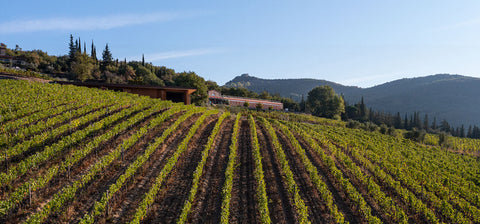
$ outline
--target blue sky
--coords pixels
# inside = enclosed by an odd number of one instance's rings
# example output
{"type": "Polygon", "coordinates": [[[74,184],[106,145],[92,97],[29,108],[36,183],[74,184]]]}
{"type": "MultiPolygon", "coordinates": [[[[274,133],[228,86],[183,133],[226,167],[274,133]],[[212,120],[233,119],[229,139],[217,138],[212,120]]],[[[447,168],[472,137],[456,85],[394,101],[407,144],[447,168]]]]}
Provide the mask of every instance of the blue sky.
{"type": "Polygon", "coordinates": [[[347,85],[368,87],[401,78],[447,73],[480,77],[480,1],[413,1],[373,0],[353,1],[138,1],[36,1],[25,0],[3,2],[0,17],[0,41],[12,48],[17,44],[25,50],[40,49],[54,55],[67,55],[70,33],[89,44],[94,40],[99,56],[107,42],[115,59],[140,60],[143,53],[146,61],[172,68],[178,71],[193,71],[206,79],[213,80],[221,85],[238,75],[245,73],[262,78],[308,78],[325,79],[347,85]]]}

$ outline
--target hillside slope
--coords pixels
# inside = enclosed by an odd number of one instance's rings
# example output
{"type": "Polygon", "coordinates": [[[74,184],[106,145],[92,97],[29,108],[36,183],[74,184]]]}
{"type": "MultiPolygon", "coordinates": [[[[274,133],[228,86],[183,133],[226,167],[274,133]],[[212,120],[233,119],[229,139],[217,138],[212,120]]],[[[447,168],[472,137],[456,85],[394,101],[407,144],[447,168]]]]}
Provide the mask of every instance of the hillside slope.
{"type": "Polygon", "coordinates": [[[278,79],[268,80],[246,75],[238,76],[226,84],[227,87],[236,87],[240,86],[256,92],[260,92],[265,90],[271,93],[278,93],[284,97],[291,97],[299,102],[302,95],[307,96],[309,91],[313,88],[320,85],[331,85],[337,94],[343,94],[348,103],[352,104],[358,102],[363,96],[368,107],[378,110],[393,113],[400,112],[402,116],[406,113],[410,114],[415,111],[421,112],[423,119],[423,114],[427,113],[431,120],[436,116],[438,121],[445,119],[454,125],[466,124],[467,125],[480,125],[480,119],[478,113],[480,106],[480,79],[466,76],[442,74],[416,78],[402,79],[390,82],[370,88],[361,88],[343,85],[325,80],[307,79],[278,79]]]}
{"type": "Polygon", "coordinates": [[[475,140],[461,139],[475,143],[476,149],[459,142],[465,155],[440,148],[435,144],[428,146],[407,140],[402,137],[346,128],[345,122],[292,113],[244,111],[235,114],[210,108],[187,106],[126,93],[81,87],[12,80],[0,80],[0,125],[0,223],[219,223],[223,221],[233,223],[364,223],[480,223],[480,161],[477,156],[480,144],[475,140]]]}

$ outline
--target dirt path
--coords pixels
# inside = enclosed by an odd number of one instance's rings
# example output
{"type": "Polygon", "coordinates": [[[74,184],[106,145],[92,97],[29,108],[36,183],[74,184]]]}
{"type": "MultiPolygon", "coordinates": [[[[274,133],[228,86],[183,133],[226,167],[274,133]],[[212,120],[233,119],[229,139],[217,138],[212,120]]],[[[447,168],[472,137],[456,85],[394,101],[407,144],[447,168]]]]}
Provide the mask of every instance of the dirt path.
{"type": "MultiPolygon", "coordinates": [[[[118,178],[123,174],[128,167],[144,150],[157,134],[161,134],[162,130],[166,129],[165,123],[156,127],[151,130],[131,147],[124,151],[124,156],[114,161],[101,172],[95,179],[95,181],[88,184],[83,188],[79,190],[74,201],[65,207],[63,214],[61,215],[61,220],[66,220],[67,223],[77,222],[88,212],[92,210],[95,202],[100,200],[104,193],[107,191],[111,184],[115,183],[118,178]]],[[[156,116],[150,116],[147,120],[137,127],[138,128],[147,125],[149,121],[156,116]]],[[[122,142],[119,142],[113,146],[116,146],[122,142]]]]}
{"type": "Polygon", "coordinates": [[[348,221],[350,223],[365,223],[366,221],[361,214],[357,211],[351,208],[355,207],[353,203],[344,190],[336,181],[336,179],[325,165],[320,157],[309,145],[305,143],[303,139],[299,138],[298,139],[301,145],[305,148],[306,154],[312,163],[317,169],[318,173],[326,184],[332,195],[334,199],[334,202],[337,206],[339,211],[344,215],[345,221],[348,221]]]}
{"type": "MultiPolygon", "coordinates": [[[[53,166],[61,163],[70,152],[70,151],[87,143],[95,137],[111,130],[111,128],[128,118],[135,115],[139,111],[137,111],[123,118],[118,120],[100,130],[94,132],[85,138],[76,143],[71,144],[60,152],[57,153],[46,161],[39,164],[14,180],[8,185],[8,189],[5,189],[4,193],[10,194],[17,187],[21,185],[27,181],[32,178],[36,178],[45,174],[46,171],[53,166]]],[[[29,154],[39,151],[44,149],[44,144],[53,144],[61,140],[62,136],[68,135],[68,133],[63,134],[65,135],[57,136],[54,140],[50,140],[53,142],[46,143],[32,147],[29,151],[29,154]],[[35,152],[30,152],[32,150],[35,152]]],[[[92,121],[76,129],[87,127],[86,125],[89,125],[97,121],[92,121]]],[[[116,110],[101,117],[104,117],[118,112],[120,112],[116,110]]],[[[25,155],[22,159],[26,159],[25,155]]],[[[95,119],[98,121],[99,119],[95,119]]],[[[72,130],[70,133],[74,131],[72,130]]]]}
{"type": "MultiPolygon", "coordinates": [[[[111,211],[108,217],[102,216],[97,219],[97,223],[113,222],[114,223],[127,223],[132,219],[140,202],[142,201],[143,197],[153,184],[156,178],[163,168],[169,158],[177,148],[178,144],[181,142],[188,132],[190,128],[199,116],[197,113],[184,122],[172,133],[164,141],[150,157],[135,174],[135,176],[126,182],[122,188],[117,192],[109,203],[111,207],[111,211]]],[[[177,119],[173,119],[166,127],[170,126],[177,119]]],[[[160,137],[162,133],[159,133],[156,137],[160,137]]]]}
{"type": "Polygon", "coordinates": [[[313,223],[330,223],[334,222],[327,208],[325,203],[321,197],[318,191],[311,181],[309,175],[304,166],[304,165],[295,149],[291,144],[288,138],[281,132],[277,130],[276,133],[284,151],[289,163],[291,169],[294,175],[294,179],[298,186],[300,195],[308,209],[308,216],[309,220],[313,223]]]}
{"type": "MultiPolygon", "coordinates": [[[[7,163],[9,167],[14,166],[21,161],[26,158],[38,152],[43,150],[47,146],[52,145],[56,143],[66,136],[70,135],[70,134],[83,129],[89,125],[101,120],[108,116],[119,112],[125,108],[122,108],[103,114],[100,116],[89,121],[84,124],[74,128],[71,128],[62,133],[57,134],[56,136],[52,136],[37,144],[33,144],[27,149],[23,152],[15,156],[13,156],[5,160],[0,163],[0,167],[5,167],[7,163]]],[[[109,105],[104,107],[96,108],[85,114],[76,117],[82,117],[100,110],[113,105],[109,105]]],[[[31,135],[20,141],[12,142],[12,147],[24,141],[31,140],[35,135],[31,135]]],[[[75,119],[73,118],[67,121],[66,121],[61,124],[55,125],[57,127],[52,127],[47,129],[51,130],[62,125],[71,122],[69,121],[75,119]]],[[[42,133],[35,133],[37,135],[44,134],[42,133]]],[[[42,130],[45,132],[47,130],[42,130]]]]}
{"type": "MultiPolygon", "coordinates": [[[[13,222],[25,219],[29,212],[31,213],[37,210],[39,206],[49,200],[51,197],[65,186],[69,185],[81,177],[81,176],[87,169],[90,165],[94,163],[102,156],[113,150],[115,146],[129,136],[142,125],[150,120],[152,117],[147,117],[136,124],[140,124],[129,130],[118,134],[118,135],[108,141],[103,143],[96,149],[74,165],[71,169],[69,175],[68,172],[59,173],[48,182],[46,186],[32,193],[32,205],[29,205],[26,199],[20,204],[19,209],[15,209],[16,211],[11,211],[16,215],[9,216],[9,220],[13,222]]],[[[34,177],[42,175],[42,173],[34,173],[35,169],[26,174],[23,179],[27,180],[26,178],[34,177]]],[[[53,160],[48,162],[41,172],[45,172],[47,168],[52,166],[60,161],[53,160]]],[[[112,126],[102,130],[104,132],[109,130],[112,126]]],[[[19,184],[24,183],[16,180],[15,184],[19,184]]]]}
{"type": "Polygon", "coordinates": [[[254,165],[251,142],[250,129],[247,118],[242,118],[240,121],[240,126],[238,142],[237,161],[237,166],[235,170],[233,181],[232,195],[230,207],[230,223],[259,223],[259,213],[257,208],[255,196],[256,190],[256,181],[254,175],[254,165]]]}
{"type": "Polygon", "coordinates": [[[354,157],[350,151],[352,149],[347,149],[333,142],[339,149],[341,149],[344,154],[350,157],[355,164],[360,167],[364,173],[370,177],[372,177],[375,182],[379,185],[381,189],[387,196],[391,197],[395,204],[402,208],[408,217],[410,223],[424,223],[428,222],[425,216],[416,212],[410,205],[406,203],[394,188],[386,184],[382,184],[383,181],[377,176],[373,173],[371,171],[368,167],[363,166],[363,165],[359,160],[354,157]]]}
{"type": "Polygon", "coordinates": [[[266,186],[267,195],[269,202],[269,210],[272,223],[297,223],[297,220],[293,203],[293,201],[289,199],[288,188],[283,180],[281,171],[281,166],[276,158],[272,141],[264,126],[257,122],[257,135],[259,140],[261,156],[262,156],[262,165],[264,169],[264,175],[266,186]]]}
{"type": "Polygon", "coordinates": [[[169,178],[167,179],[155,201],[152,205],[148,215],[142,222],[145,223],[175,223],[181,213],[185,201],[188,197],[192,184],[192,176],[201,158],[201,153],[213,129],[218,118],[218,115],[208,117],[199,129],[198,129],[188,145],[188,150],[183,153],[179,158],[169,178]]]}
{"type": "Polygon", "coordinates": [[[222,188],[225,181],[225,171],[228,161],[229,147],[231,143],[231,137],[233,130],[233,119],[226,119],[221,127],[217,137],[215,141],[214,146],[210,152],[206,163],[197,194],[192,204],[191,214],[190,214],[187,223],[220,223],[222,196],[222,188]]]}

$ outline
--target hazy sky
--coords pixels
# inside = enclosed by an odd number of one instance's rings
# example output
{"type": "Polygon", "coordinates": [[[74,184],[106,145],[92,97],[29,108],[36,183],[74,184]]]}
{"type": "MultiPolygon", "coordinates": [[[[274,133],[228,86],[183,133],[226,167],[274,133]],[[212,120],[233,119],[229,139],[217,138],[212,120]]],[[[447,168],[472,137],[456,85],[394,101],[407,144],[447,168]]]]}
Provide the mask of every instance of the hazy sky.
{"type": "Polygon", "coordinates": [[[146,61],[172,68],[178,71],[194,71],[206,79],[214,80],[221,85],[244,72],[262,78],[307,78],[325,79],[347,85],[368,87],[401,78],[447,73],[480,77],[480,1],[442,1],[438,0],[426,1],[411,0],[343,1],[174,1],[52,1],[25,0],[3,2],[0,17],[0,41],[12,48],[17,44],[25,50],[40,49],[54,55],[64,55],[68,53],[69,34],[89,44],[94,40],[99,58],[107,42],[115,59],[140,60],[143,52],[146,61]]]}

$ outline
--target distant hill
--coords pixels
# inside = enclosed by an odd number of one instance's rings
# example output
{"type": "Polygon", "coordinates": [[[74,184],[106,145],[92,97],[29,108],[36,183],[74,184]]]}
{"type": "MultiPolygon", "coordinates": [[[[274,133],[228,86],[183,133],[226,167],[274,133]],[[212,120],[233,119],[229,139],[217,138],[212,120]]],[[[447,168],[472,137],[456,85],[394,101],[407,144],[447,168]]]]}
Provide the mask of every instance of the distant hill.
{"type": "Polygon", "coordinates": [[[336,83],[324,80],[308,79],[262,79],[245,74],[236,77],[224,85],[228,87],[244,87],[248,89],[259,93],[265,90],[270,93],[278,93],[284,97],[290,97],[296,101],[300,101],[303,94],[306,98],[310,90],[317,86],[324,85],[330,85],[339,94],[343,94],[346,100],[351,104],[358,102],[363,95],[366,105],[376,110],[393,113],[400,112],[403,117],[406,112],[410,114],[414,111],[420,111],[422,118],[426,112],[431,123],[435,116],[437,119],[437,124],[443,119],[454,125],[480,125],[480,79],[478,78],[457,75],[441,74],[416,78],[408,78],[397,80],[369,88],[362,88],[350,86],[346,86],[336,83]]]}
{"type": "Polygon", "coordinates": [[[243,87],[255,92],[260,93],[264,90],[272,94],[277,93],[284,97],[292,98],[297,101],[301,100],[302,94],[306,98],[309,91],[317,86],[325,85],[329,85],[334,88],[337,93],[342,93],[350,95],[354,95],[358,93],[363,89],[356,87],[345,86],[337,83],[324,80],[310,79],[263,79],[248,75],[249,74],[243,74],[236,77],[230,81],[225,84],[226,87],[243,87]]]}

